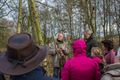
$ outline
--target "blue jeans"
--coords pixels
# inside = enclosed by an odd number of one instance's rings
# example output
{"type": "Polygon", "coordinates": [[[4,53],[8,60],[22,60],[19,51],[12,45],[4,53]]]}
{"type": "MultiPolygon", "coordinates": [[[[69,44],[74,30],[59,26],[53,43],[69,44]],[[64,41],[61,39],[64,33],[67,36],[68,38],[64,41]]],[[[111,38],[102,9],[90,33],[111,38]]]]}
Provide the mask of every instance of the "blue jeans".
{"type": "Polygon", "coordinates": [[[54,67],[53,73],[53,77],[56,78],[58,78],[59,80],[60,76],[60,68],[58,67],[54,67]]]}

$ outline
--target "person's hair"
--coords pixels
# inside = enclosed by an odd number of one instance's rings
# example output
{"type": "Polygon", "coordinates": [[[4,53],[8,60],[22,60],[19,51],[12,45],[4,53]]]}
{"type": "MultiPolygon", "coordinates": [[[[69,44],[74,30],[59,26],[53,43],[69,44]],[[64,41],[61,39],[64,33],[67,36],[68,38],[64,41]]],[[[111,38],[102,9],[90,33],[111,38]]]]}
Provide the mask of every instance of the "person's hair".
{"type": "Polygon", "coordinates": [[[94,53],[92,53],[96,56],[101,57],[103,56],[102,51],[99,47],[94,47],[90,50],[93,51],[94,49],[94,53]]]}
{"type": "Polygon", "coordinates": [[[91,35],[93,32],[90,30],[86,30],[83,32],[91,35]]]}
{"type": "Polygon", "coordinates": [[[113,41],[109,40],[103,40],[102,42],[104,46],[104,47],[108,49],[108,51],[112,50],[114,47],[113,41]]]}

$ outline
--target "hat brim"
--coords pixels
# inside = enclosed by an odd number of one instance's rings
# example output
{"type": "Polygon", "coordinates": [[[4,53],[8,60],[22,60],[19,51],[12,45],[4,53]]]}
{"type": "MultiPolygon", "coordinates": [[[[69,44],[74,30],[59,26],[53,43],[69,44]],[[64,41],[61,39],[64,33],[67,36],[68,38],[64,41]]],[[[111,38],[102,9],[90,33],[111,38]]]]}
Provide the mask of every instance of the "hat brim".
{"type": "Polygon", "coordinates": [[[40,66],[40,64],[44,59],[48,52],[48,47],[46,46],[42,46],[40,47],[39,48],[39,49],[37,53],[34,57],[27,61],[22,65],[26,66],[24,67],[20,65],[15,65],[17,66],[14,65],[10,62],[8,60],[5,54],[1,55],[0,58],[0,71],[5,74],[12,75],[19,75],[27,73],[33,70],[39,66],[40,66]]]}

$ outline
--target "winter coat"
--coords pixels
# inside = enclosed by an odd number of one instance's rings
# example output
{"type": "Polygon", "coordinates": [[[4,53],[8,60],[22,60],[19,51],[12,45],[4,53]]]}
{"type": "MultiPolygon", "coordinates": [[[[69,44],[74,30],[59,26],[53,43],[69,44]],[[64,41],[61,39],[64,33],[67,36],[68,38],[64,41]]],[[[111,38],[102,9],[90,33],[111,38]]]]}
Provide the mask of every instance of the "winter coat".
{"type": "Polygon", "coordinates": [[[80,39],[75,41],[74,41],[72,45],[73,51],[73,55],[74,55],[72,59],[68,60],[67,61],[65,64],[63,69],[62,70],[62,80],[100,80],[100,74],[101,76],[100,71],[100,70],[98,65],[95,61],[90,58],[86,56],[86,44],[84,40],[80,39]]]}
{"type": "Polygon", "coordinates": [[[105,56],[106,65],[107,64],[111,64],[115,63],[115,58],[116,52],[112,50],[110,51],[106,51],[104,56],[105,56]]]}
{"type": "Polygon", "coordinates": [[[11,80],[52,80],[44,76],[44,73],[43,68],[39,67],[40,68],[37,68],[34,70],[28,73],[21,75],[15,76],[11,76],[11,80]]]}
{"type": "Polygon", "coordinates": [[[94,36],[92,35],[86,40],[87,48],[87,56],[91,57],[89,56],[91,56],[91,51],[92,47],[98,47],[98,44],[94,36]]]}
{"type": "MultiPolygon", "coordinates": [[[[65,57],[62,56],[60,51],[58,51],[57,48],[54,56],[53,59],[53,66],[56,67],[63,67],[65,60],[66,60],[65,57]]],[[[59,50],[60,48],[61,50],[64,54],[62,55],[66,56],[67,55],[67,51],[65,46],[65,50],[64,50],[61,49],[62,47],[62,46],[66,44],[64,41],[59,41],[57,40],[55,44],[55,47],[59,48],[59,50]]]]}
{"type": "Polygon", "coordinates": [[[4,75],[4,74],[0,72],[0,80],[5,80],[4,75]]]}
{"type": "Polygon", "coordinates": [[[95,56],[97,57],[92,57],[93,60],[98,63],[98,64],[100,68],[101,73],[105,72],[104,71],[103,68],[104,70],[105,63],[106,62],[104,62],[102,57],[99,57],[95,56]]]}
{"type": "Polygon", "coordinates": [[[103,62],[102,58],[98,57],[93,57],[91,58],[99,64],[101,64],[103,62]]]}

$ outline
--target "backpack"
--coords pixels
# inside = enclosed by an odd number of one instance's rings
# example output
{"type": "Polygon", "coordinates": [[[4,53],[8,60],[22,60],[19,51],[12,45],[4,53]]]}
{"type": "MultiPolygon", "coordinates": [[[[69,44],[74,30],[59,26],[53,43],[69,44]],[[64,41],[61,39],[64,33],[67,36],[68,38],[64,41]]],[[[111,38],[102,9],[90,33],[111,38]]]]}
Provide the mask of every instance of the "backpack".
{"type": "Polygon", "coordinates": [[[116,63],[109,65],[107,68],[107,70],[103,75],[101,79],[102,80],[120,80],[120,63],[116,63]]]}

